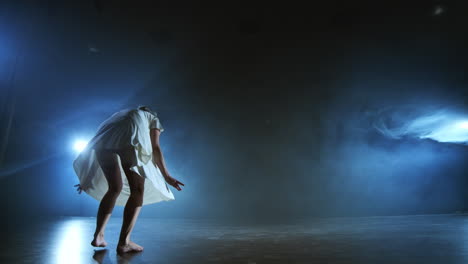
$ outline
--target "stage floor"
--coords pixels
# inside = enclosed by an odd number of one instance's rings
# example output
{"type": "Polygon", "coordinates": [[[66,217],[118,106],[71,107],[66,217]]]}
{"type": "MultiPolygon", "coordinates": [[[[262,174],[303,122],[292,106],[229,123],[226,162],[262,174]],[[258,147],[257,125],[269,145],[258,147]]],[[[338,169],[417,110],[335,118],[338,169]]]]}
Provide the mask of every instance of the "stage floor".
{"type": "Polygon", "coordinates": [[[210,221],[167,220],[139,218],[131,239],[145,248],[141,253],[119,256],[115,251],[118,234],[120,230],[121,218],[113,217],[110,221],[106,232],[107,250],[96,251],[90,244],[95,225],[95,218],[67,217],[26,226],[10,225],[6,243],[1,247],[0,263],[64,263],[68,264],[89,263],[168,263],[172,264],[185,263],[242,263],[246,264],[279,263],[358,263],[362,264],[405,263],[468,263],[468,215],[427,215],[415,216],[320,219],[299,222],[295,224],[222,224],[210,221]]]}

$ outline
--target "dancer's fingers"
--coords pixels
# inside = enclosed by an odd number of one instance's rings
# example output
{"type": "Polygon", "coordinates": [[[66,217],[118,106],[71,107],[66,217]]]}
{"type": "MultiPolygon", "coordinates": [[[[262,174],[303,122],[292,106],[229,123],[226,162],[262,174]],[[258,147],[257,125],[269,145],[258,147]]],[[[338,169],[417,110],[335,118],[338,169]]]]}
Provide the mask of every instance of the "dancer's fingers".
{"type": "Polygon", "coordinates": [[[82,191],[81,185],[80,184],[76,184],[76,185],[73,186],[76,187],[77,187],[77,191],[78,191],[80,195],[82,191]]]}

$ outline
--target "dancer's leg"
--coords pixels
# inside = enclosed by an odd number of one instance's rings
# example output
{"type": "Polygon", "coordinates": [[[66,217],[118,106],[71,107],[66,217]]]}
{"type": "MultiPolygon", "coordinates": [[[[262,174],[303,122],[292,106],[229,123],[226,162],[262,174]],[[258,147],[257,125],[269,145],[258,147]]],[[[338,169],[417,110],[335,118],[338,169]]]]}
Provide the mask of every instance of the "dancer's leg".
{"type": "Polygon", "coordinates": [[[107,244],[104,238],[104,233],[106,225],[110,218],[112,212],[115,205],[116,200],[120,193],[122,188],[122,181],[120,169],[116,154],[108,150],[100,150],[96,152],[97,159],[103,171],[109,186],[108,190],[101,200],[97,215],[96,222],[96,228],[93,241],[90,243],[94,246],[105,247],[107,244]]]}
{"type": "Polygon", "coordinates": [[[136,173],[128,169],[124,169],[126,175],[130,186],[131,193],[125,207],[124,211],[123,222],[118,245],[117,250],[118,252],[123,253],[133,251],[142,251],[144,248],[135,243],[130,240],[130,236],[137,219],[143,203],[144,185],[145,179],[136,173]]]}

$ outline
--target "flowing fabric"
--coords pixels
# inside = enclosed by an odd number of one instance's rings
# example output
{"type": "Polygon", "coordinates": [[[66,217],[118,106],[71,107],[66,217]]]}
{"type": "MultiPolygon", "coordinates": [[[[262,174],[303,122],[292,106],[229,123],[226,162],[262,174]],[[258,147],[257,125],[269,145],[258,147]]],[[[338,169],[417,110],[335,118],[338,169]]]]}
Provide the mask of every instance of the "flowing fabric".
{"type": "MultiPolygon", "coordinates": [[[[96,149],[106,149],[113,150],[125,148],[132,148],[131,154],[125,162],[132,164],[130,169],[146,179],[144,188],[143,205],[165,201],[176,200],[164,179],[162,174],[153,159],[150,135],[150,129],[157,128],[163,133],[164,129],[158,117],[156,112],[150,112],[137,109],[124,109],[114,114],[106,120],[100,125],[96,134],[85,148],[73,162],[73,166],[80,182],[79,188],[97,200],[100,201],[108,189],[108,184],[103,172],[96,157],[96,149]]],[[[122,190],[116,201],[116,205],[125,205],[130,193],[130,187],[124,171],[122,167],[121,157],[116,154],[120,169],[123,185],[122,190]]]]}

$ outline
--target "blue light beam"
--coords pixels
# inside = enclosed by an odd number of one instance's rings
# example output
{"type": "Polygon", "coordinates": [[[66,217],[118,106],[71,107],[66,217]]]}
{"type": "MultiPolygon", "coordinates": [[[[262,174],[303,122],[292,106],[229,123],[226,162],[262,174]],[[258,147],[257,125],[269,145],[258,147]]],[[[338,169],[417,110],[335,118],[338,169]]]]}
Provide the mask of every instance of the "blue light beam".
{"type": "Polygon", "coordinates": [[[468,115],[459,111],[447,109],[439,110],[421,114],[422,110],[406,109],[387,109],[379,114],[373,125],[379,132],[388,137],[396,139],[400,139],[404,136],[422,139],[431,139],[438,142],[447,143],[468,144],[468,115]]]}

